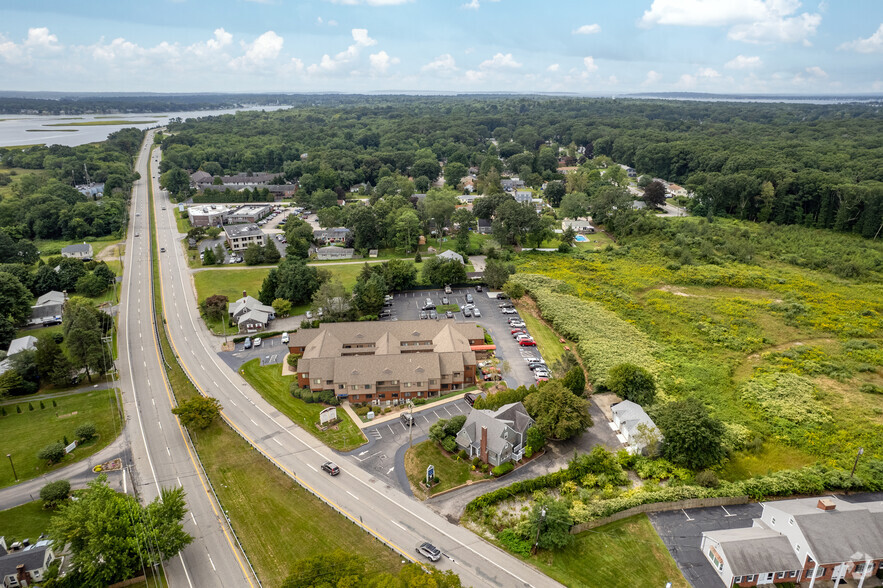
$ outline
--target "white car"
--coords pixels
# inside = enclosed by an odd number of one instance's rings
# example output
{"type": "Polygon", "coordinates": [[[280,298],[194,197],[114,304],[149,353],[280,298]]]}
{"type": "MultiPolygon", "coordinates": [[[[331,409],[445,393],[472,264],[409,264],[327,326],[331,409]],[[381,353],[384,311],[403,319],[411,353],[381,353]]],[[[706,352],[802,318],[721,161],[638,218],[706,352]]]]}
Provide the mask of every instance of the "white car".
{"type": "Polygon", "coordinates": [[[262,340],[260,337],[258,337],[254,339],[253,344],[256,348],[257,347],[261,346],[262,340]]]}
{"type": "Polygon", "coordinates": [[[481,315],[480,311],[477,307],[473,309],[473,316],[476,317],[481,317],[481,315]]]}
{"type": "Polygon", "coordinates": [[[290,340],[289,334],[286,332],[282,334],[281,340],[282,344],[288,344],[290,340]]]}

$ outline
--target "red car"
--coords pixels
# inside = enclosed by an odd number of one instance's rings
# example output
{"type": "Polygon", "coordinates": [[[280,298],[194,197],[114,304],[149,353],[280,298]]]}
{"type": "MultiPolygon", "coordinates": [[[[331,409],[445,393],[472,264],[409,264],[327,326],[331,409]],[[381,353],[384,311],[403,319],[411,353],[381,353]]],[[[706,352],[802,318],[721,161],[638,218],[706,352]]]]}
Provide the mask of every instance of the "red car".
{"type": "Polygon", "coordinates": [[[512,328],[510,331],[513,335],[517,333],[524,333],[525,331],[523,328],[519,327],[517,328],[512,328]]]}
{"type": "Polygon", "coordinates": [[[521,339],[523,340],[519,341],[519,345],[524,346],[536,346],[535,340],[531,339],[521,339]]]}

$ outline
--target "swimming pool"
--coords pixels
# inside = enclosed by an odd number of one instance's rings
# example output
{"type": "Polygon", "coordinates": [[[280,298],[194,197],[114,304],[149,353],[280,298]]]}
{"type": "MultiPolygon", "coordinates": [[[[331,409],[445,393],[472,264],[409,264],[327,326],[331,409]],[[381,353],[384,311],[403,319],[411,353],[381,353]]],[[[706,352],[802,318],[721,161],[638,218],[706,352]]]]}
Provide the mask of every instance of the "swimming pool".
{"type": "Polygon", "coordinates": [[[575,241],[580,242],[587,242],[589,241],[585,236],[581,235],[576,235],[575,237],[575,241]]]}

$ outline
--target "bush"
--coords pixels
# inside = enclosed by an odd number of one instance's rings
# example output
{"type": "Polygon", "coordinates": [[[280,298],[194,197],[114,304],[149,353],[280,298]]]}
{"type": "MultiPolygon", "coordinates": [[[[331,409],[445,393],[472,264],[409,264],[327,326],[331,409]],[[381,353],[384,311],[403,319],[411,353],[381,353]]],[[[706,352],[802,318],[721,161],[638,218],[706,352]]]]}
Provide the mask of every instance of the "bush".
{"type": "Polygon", "coordinates": [[[75,428],[75,434],[80,441],[85,442],[89,441],[94,438],[97,434],[96,426],[92,423],[85,423],[75,428]]]}
{"type": "Polygon", "coordinates": [[[49,509],[55,508],[61,502],[65,500],[70,496],[71,486],[67,480],[58,480],[47,484],[40,489],[40,497],[43,502],[43,507],[49,509]]]}
{"type": "Polygon", "coordinates": [[[301,357],[301,355],[299,354],[289,354],[286,360],[289,366],[296,369],[298,361],[301,357]]]}
{"type": "Polygon", "coordinates": [[[524,538],[512,529],[507,528],[501,531],[496,537],[504,547],[510,552],[525,558],[529,557],[532,545],[530,540],[524,538]]]}
{"type": "Polygon", "coordinates": [[[541,450],[544,446],[546,440],[541,431],[535,427],[530,427],[527,432],[527,449],[531,451],[531,454],[541,450]]]}
{"type": "Polygon", "coordinates": [[[451,436],[446,436],[442,441],[442,445],[445,450],[450,453],[456,453],[458,446],[455,437],[451,436]]]}
{"type": "Polygon", "coordinates": [[[703,470],[697,474],[695,480],[698,485],[708,488],[715,488],[720,485],[720,481],[714,471],[708,470],[703,470]]]}
{"type": "Polygon", "coordinates": [[[606,387],[622,398],[629,400],[643,406],[648,406],[654,404],[656,392],[656,384],[653,375],[642,367],[628,363],[615,365],[608,373],[606,387]]]}
{"type": "Polygon", "coordinates": [[[469,457],[467,452],[465,451],[467,450],[462,450],[458,453],[458,457],[463,461],[467,461],[469,457]]]}
{"type": "Polygon", "coordinates": [[[495,477],[500,477],[510,472],[515,468],[512,462],[505,462],[493,468],[492,472],[495,477]]]}
{"type": "Polygon", "coordinates": [[[51,465],[59,462],[65,457],[65,447],[61,442],[56,442],[48,445],[38,452],[37,456],[39,459],[48,461],[51,465]]]}

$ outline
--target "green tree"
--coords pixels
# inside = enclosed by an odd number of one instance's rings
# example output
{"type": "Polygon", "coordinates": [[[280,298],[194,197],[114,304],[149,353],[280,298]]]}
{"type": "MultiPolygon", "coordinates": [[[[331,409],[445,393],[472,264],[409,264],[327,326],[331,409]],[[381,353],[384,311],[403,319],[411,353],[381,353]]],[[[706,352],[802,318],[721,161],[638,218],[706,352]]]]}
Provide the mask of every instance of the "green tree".
{"type": "Polygon", "coordinates": [[[20,281],[20,280],[13,275],[7,272],[0,272],[0,309],[0,313],[8,318],[14,323],[19,323],[24,321],[30,314],[30,306],[31,294],[20,281]]]}
{"type": "Polygon", "coordinates": [[[450,162],[445,166],[444,173],[445,185],[452,189],[457,189],[461,179],[467,174],[467,167],[461,163],[455,162],[450,162]]]}
{"type": "Polygon", "coordinates": [[[415,211],[411,209],[402,209],[396,221],[395,225],[396,243],[401,251],[409,252],[415,250],[417,246],[421,232],[421,223],[415,211]]]}
{"type": "Polygon", "coordinates": [[[346,317],[349,312],[351,305],[351,299],[342,283],[338,280],[332,279],[322,283],[313,295],[312,300],[312,305],[314,309],[323,308],[326,318],[332,320],[340,320],[346,317]]]}
{"type": "Polygon", "coordinates": [[[607,168],[606,172],[603,174],[603,178],[612,184],[618,187],[624,187],[628,185],[628,176],[625,170],[618,165],[614,165],[607,168]]]}
{"type": "Polygon", "coordinates": [[[604,186],[595,191],[590,199],[593,216],[593,220],[600,223],[605,223],[617,212],[631,209],[632,198],[627,189],[610,186],[604,186]]]}
{"type": "Polygon", "coordinates": [[[72,297],[65,303],[63,313],[63,330],[66,346],[75,367],[86,371],[87,378],[91,382],[91,373],[103,373],[109,360],[108,352],[102,339],[104,329],[101,321],[111,323],[108,316],[94,308],[90,302],[80,297],[72,297]]]}
{"type": "Polygon", "coordinates": [[[382,275],[374,272],[373,271],[367,280],[358,280],[353,289],[353,304],[357,311],[362,315],[375,315],[379,313],[383,305],[387,292],[387,285],[382,275]]]}
{"type": "Polygon", "coordinates": [[[567,372],[561,382],[574,394],[578,396],[582,396],[585,394],[586,384],[585,374],[581,366],[576,365],[567,372]]]}
{"type": "Polygon", "coordinates": [[[243,253],[243,259],[246,265],[257,265],[264,262],[264,248],[256,243],[250,243],[243,253]]]}
{"type": "Polygon", "coordinates": [[[568,247],[572,246],[575,240],[577,234],[575,230],[572,226],[568,226],[568,227],[564,229],[560,237],[560,240],[562,244],[568,247]]]}
{"type": "Polygon", "coordinates": [[[429,227],[433,222],[440,236],[442,228],[449,225],[453,214],[459,202],[455,194],[449,191],[441,190],[430,190],[426,197],[420,202],[424,220],[429,227]]]}
{"type": "Polygon", "coordinates": [[[82,442],[87,442],[93,440],[97,435],[97,429],[94,423],[83,423],[75,429],[75,434],[78,439],[82,442]]]}
{"type": "Polygon", "coordinates": [[[273,264],[278,263],[281,258],[281,255],[278,249],[269,237],[263,249],[263,263],[269,264],[273,264]]]}
{"type": "Polygon", "coordinates": [[[609,370],[606,384],[607,388],[621,398],[632,401],[642,406],[650,406],[655,402],[656,394],[656,383],[652,374],[642,367],[628,363],[623,363],[615,366],[609,370]]]}
{"type": "Polygon", "coordinates": [[[564,196],[561,201],[560,207],[558,212],[561,217],[574,219],[588,216],[590,205],[590,199],[586,194],[579,192],[574,192],[564,196]]]}
{"type": "Polygon", "coordinates": [[[88,489],[78,496],[78,500],[64,503],[50,523],[49,534],[56,545],[71,545],[71,568],[68,573],[73,586],[105,586],[131,577],[145,566],[157,565],[178,553],[193,540],[183,529],[181,522],[186,512],[183,488],[161,489],[160,496],[143,508],[134,497],[117,493],[108,486],[106,474],[88,484],[88,489]]]}
{"type": "Polygon", "coordinates": [[[402,291],[414,287],[417,282],[417,271],[415,265],[406,260],[394,259],[382,264],[383,276],[389,291],[402,291]]]}
{"type": "Polygon", "coordinates": [[[110,285],[116,282],[116,274],[109,267],[106,263],[102,261],[97,264],[93,270],[93,274],[103,280],[106,285],[110,285]]]}
{"type": "Polygon", "coordinates": [[[65,501],[69,498],[71,491],[71,486],[69,481],[65,480],[58,480],[50,483],[43,486],[40,491],[40,497],[43,503],[43,508],[48,509],[54,509],[61,503],[65,501]]]}
{"type": "Polygon", "coordinates": [[[544,447],[546,439],[542,432],[537,427],[530,427],[527,432],[526,446],[530,449],[533,454],[539,451],[544,447]]]}
{"type": "Polygon", "coordinates": [[[227,314],[228,297],[218,294],[207,297],[201,304],[201,310],[206,317],[211,320],[222,320],[227,314]]]}
{"type": "Polygon", "coordinates": [[[55,442],[49,444],[39,451],[37,454],[38,459],[44,460],[49,462],[49,464],[54,464],[59,462],[65,457],[65,446],[60,442],[55,442]]]}
{"type": "Polygon", "coordinates": [[[212,248],[209,247],[203,250],[203,257],[202,264],[205,266],[209,266],[216,265],[217,261],[216,256],[212,248]]]}
{"type": "Polygon", "coordinates": [[[170,192],[171,195],[176,196],[185,192],[189,192],[190,186],[190,179],[189,175],[185,170],[178,168],[174,168],[160,175],[160,187],[170,192]]]}
{"type": "Polygon", "coordinates": [[[62,386],[69,383],[72,369],[69,361],[64,353],[53,337],[44,334],[38,337],[34,359],[39,372],[40,377],[49,381],[58,386],[62,386]]]}
{"type": "Polygon", "coordinates": [[[592,419],[588,411],[588,402],[585,398],[574,395],[560,380],[552,380],[541,385],[524,399],[524,406],[536,423],[535,426],[548,438],[565,440],[580,434],[592,425],[592,419]]]}
{"type": "Polygon", "coordinates": [[[441,173],[441,168],[437,160],[433,159],[422,159],[414,163],[410,170],[413,177],[426,176],[432,183],[438,178],[441,173]]]}
{"type": "Polygon", "coordinates": [[[353,246],[357,249],[370,249],[379,248],[383,232],[373,207],[365,206],[355,206],[350,208],[347,217],[346,227],[352,231],[353,237],[353,246]]]}
{"type": "Polygon", "coordinates": [[[59,291],[62,289],[59,275],[52,266],[44,265],[38,268],[33,282],[32,289],[35,296],[41,296],[46,293],[52,291],[59,291]]]}
{"type": "Polygon", "coordinates": [[[528,233],[532,231],[539,221],[538,217],[532,205],[519,203],[514,200],[505,200],[496,210],[492,228],[495,238],[501,243],[507,244],[520,245],[528,233]]]}
{"type": "Polygon", "coordinates": [[[473,206],[473,213],[476,218],[488,220],[492,219],[498,207],[503,203],[507,201],[515,201],[511,195],[505,193],[501,191],[497,194],[485,196],[476,200],[473,206]]]}
{"type": "Polygon", "coordinates": [[[664,185],[659,180],[654,180],[644,188],[643,199],[647,204],[649,206],[658,208],[665,204],[666,196],[666,190],[664,185]]]}
{"type": "Polygon", "coordinates": [[[465,266],[456,259],[450,260],[444,260],[437,257],[429,257],[423,264],[422,272],[424,283],[435,285],[454,284],[466,282],[466,275],[465,266]]]}
{"type": "Polygon", "coordinates": [[[281,298],[273,299],[272,306],[277,317],[285,317],[289,315],[291,311],[292,306],[290,301],[281,298]]]}
{"type": "MultiPolygon", "coordinates": [[[[288,300],[294,305],[299,305],[310,301],[313,295],[319,287],[318,273],[315,267],[307,266],[305,260],[286,257],[280,264],[276,270],[271,270],[272,279],[268,276],[265,280],[276,280],[276,289],[274,295],[269,302],[276,298],[283,298],[288,300]]],[[[265,289],[262,286],[262,294],[265,289]]]]}
{"type": "Polygon", "coordinates": [[[564,183],[560,181],[552,181],[547,183],[546,187],[543,194],[547,202],[553,207],[558,207],[562,201],[566,194],[566,191],[564,183]]]}
{"type": "Polygon", "coordinates": [[[489,287],[494,290],[499,290],[508,281],[510,276],[515,273],[516,269],[514,264],[500,259],[487,259],[483,276],[489,287]]]}
{"type": "Polygon", "coordinates": [[[543,549],[553,550],[565,548],[573,542],[574,536],[569,532],[574,522],[566,502],[555,500],[551,498],[544,499],[536,501],[528,517],[528,537],[538,537],[538,546],[543,549]]]}
{"type": "Polygon", "coordinates": [[[89,273],[78,279],[76,283],[76,290],[78,294],[91,298],[94,298],[99,296],[107,289],[108,285],[106,281],[93,273],[89,273]]]}
{"type": "Polygon", "coordinates": [[[664,457],[673,463],[697,470],[714,466],[727,455],[722,441],[725,435],[725,428],[719,420],[711,416],[703,404],[698,399],[687,399],[681,401],[668,403],[655,410],[653,415],[655,423],[662,434],[663,440],[661,452],[664,457]]]}
{"type": "Polygon", "coordinates": [[[188,429],[197,430],[201,430],[206,428],[210,425],[220,416],[221,404],[216,398],[204,396],[197,396],[179,404],[178,406],[172,409],[172,413],[178,416],[180,420],[188,429]]]}

